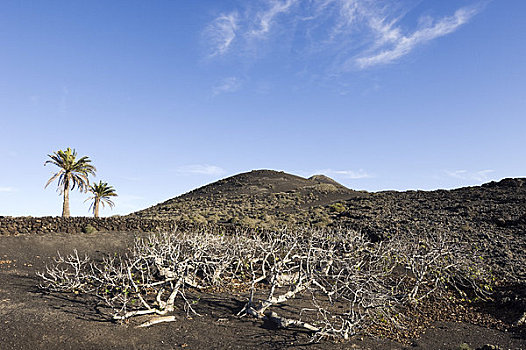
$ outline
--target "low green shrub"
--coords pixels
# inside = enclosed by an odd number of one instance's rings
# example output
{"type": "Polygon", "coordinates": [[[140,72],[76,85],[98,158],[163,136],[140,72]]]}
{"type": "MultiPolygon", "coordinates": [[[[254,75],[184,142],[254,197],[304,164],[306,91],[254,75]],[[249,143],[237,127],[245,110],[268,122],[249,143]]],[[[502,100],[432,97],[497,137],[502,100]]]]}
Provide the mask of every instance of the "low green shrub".
{"type": "Polygon", "coordinates": [[[345,205],[342,203],[338,202],[338,203],[333,204],[329,206],[331,212],[338,213],[338,214],[344,212],[346,209],[345,205]]]}
{"type": "Polygon", "coordinates": [[[96,233],[97,231],[97,229],[90,224],[86,225],[86,226],[82,228],[82,232],[85,233],[89,234],[96,233]]]}

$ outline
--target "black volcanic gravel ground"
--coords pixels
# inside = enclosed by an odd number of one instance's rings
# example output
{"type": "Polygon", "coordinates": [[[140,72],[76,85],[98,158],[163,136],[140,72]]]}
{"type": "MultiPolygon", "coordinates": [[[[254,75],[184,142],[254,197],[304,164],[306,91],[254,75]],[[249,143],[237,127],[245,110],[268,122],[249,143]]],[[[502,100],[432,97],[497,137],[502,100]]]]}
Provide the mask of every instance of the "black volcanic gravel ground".
{"type": "Polygon", "coordinates": [[[203,316],[190,319],[178,314],[176,322],[158,325],[145,329],[137,329],[132,326],[140,320],[133,320],[127,325],[119,325],[106,321],[89,301],[74,295],[49,295],[40,293],[36,287],[39,281],[35,274],[51,261],[57,250],[66,253],[76,248],[81,253],[96,257],[106,253],[123,252],[133,239],[133,235],[128,233],[96,233],[92,234],[51,234],[39,236],[22,235],[0,237],[0,349],[177,349],[181,348],[192,349],[279,349],[283,348],[302,349],[458,349],[460,344],[467,343],[473,348],[488,344],[498,345],[504,349],[526,349],[526,341],[516,330],[497,330],[470,324],[469,313],[465,313],[464,322],[442,321],[431,322],[420,336],[401,343],[379,338],[356,337],[347,343],[324,342],[319,344],[309,344],[309,338],[305,333],[291,330],[275,330],[266,328],[260,322],[234,317],[235,312],[241,307],[243,300],[234,293],[217,295],[207,295],[200,300],[198,310],[203,316]]]}

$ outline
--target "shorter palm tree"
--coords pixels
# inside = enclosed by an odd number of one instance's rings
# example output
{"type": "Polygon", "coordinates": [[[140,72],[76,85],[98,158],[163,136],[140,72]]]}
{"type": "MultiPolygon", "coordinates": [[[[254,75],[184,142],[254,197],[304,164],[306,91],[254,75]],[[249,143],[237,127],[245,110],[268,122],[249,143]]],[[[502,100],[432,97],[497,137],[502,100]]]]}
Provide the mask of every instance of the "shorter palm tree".
{"type": "Polygon", "coordinates": [[[94,200],[90,206],[89,210],[93,211],[95,219],[99,217],[99,209],[101,203],[103,207],[108,204],[110,208],[114,208],[114,202],[109,198],[115,196],[119,196],[115,192],[114,188],[106,183],[101,181],[89,186],[89,191],[93,195],[85,201],[94,200]]]}

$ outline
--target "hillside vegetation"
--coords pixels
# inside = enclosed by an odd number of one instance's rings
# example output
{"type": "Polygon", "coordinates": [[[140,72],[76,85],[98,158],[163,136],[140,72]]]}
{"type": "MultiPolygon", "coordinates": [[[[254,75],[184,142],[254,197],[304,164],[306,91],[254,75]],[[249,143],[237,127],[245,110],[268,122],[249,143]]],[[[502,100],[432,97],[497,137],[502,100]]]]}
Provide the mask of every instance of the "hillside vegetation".
{"type": "Polygon", "coordinates": [[[316,175],[307,179],[282,172],[267,170],[257,170],[227,178],[202,187],[131,215],[144,218],[163,218],[203,223],[237,224],[248,227],[269,228],[296,225],[312,224],[318,226],[327,226],[332,223],[330,216],[335,208],[337,212],[340,208],[337,203],[334,208],[326,206],[349,199],[363,196],[367,193],[352,190],[323,175],[316,175]]]}
{"type": "Polygon", "coordinates": [[[447,190],[423,191],[386,191],[374,193],[352,190],[323,175],[315,175],[308,179],[278,171],[266,170],[256,170],[220,180],[131,215],[140,218],[165,219],[206,223],[233,224],[255,228],[279,228],[284,226],[345,227],[364,232],[374,242],[402,232],[411,232],[415,234],[430,232],[446,233],[454,240],[471,242],[472,251],[482,253],[495,268],[514,278],[526,279],[526,240],[526,178],[507,179],[478,186],[447,190]]]}

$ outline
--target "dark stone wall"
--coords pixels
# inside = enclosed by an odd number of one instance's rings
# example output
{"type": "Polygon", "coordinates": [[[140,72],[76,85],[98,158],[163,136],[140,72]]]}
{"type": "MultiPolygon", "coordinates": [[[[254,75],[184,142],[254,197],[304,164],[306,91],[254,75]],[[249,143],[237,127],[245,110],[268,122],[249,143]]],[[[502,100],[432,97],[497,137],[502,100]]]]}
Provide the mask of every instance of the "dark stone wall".
{"type": "Polygon", "coordinates": [[[98,231],[110,231],[145,232],[168,231],[177,228],[187,228],[188,224],[171,220],[144,219],[124,217],[94,218],[88,217],[73,217],[69,218],[55,217],[12,217],[0,216],[0,235],[35,234],[42,234],[55,232],[68,233],[79,233],[86,232],[86,228],[89,224],[98,231]]]}

